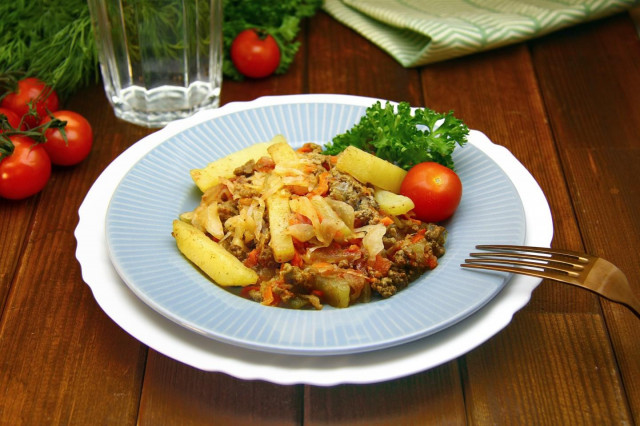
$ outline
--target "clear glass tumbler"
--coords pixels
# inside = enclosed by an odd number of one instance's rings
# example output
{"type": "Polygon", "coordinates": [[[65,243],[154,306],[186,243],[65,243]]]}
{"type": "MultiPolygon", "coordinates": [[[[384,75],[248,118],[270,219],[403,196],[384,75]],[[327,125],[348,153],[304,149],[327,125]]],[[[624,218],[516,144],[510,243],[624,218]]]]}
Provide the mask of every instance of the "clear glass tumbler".
{"type": "Polygon", "coordinates": [[[201,109],[219,107],[222,78],[222,0],[88,0],[106,95],[119,118],[145,127],[162,127],[171,121],[189,116],[201,109]]]}

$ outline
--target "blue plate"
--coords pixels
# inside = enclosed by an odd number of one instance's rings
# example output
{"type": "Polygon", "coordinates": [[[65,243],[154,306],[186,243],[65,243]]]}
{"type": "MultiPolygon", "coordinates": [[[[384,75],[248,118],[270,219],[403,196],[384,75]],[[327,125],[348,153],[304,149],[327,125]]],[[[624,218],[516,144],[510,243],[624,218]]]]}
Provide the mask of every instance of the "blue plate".
{"type": "Polygon", "coordinates": [[[166,139],[134,165],[121,181],[113,195],[106,215],[106,236],[111,260],[122,279],[139,298],[158,312],[186,328],[222,342],[268,352],[303,355],[326,355],[356,353],[395,346],[433,334],[462,320],[482,307],[504,287],[509,275],[498,273],[467,274],[459,266],[477,244],[523,244],[525,236],[525,219],[522,203],[513,184],[499,166],[471,141],[454,152],[456,170],[464,184],[462,201],[453,218],[444,224],[448,230],[447,252],[436,269],[426,273],[392,298],[340,309],[328,307],[320,311],[299,311],[268,307],[241,298],[215,285],[181,255],[171,234],[172,222],[181,213],[197,207],[201,195],[189,175],[189,170],[202,167],[211,161],[257,142],[268,141],[276,134],[283,134],[293,146],[308,142],[324,143],[355,124],[375,99],[347,96],[319,96],[290,96],[270,102],[229,104],[219,109],[207,120],[183,120],[175,131],[165,131],[166,139]]]}

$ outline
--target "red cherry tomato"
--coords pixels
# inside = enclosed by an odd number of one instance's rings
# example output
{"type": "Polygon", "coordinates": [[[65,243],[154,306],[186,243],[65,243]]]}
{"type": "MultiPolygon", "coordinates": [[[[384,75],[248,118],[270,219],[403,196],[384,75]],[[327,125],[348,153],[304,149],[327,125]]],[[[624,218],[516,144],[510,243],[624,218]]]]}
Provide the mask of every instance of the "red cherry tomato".
{"type": "Polygon", "coordinates": [[[234,40],[231,46],[230,53],[233,64],[240,73],[251,78],[262,78],[270,75],[279,67],[281,53],[277,43],[273,37],[268,34],[264,35],[256,30],[252,29],[248,29],[239,33],[234,40]]]}
{"type": "Polygon", "coordinates": [[[462,194],[462,184],[457,174],[449,168],[434,162],[425,162],[416,165],[409,170],[401,185],[400,193],[410,198],[415,204],[414,211],[418,219],[427,222],[440,222],[452,216],[459,204],[462,194]]]}
{"type": "Polygon", "coordinates": [[[41,118],[47,116],[47,110],[54,113],[59,107],[59,99],[56,92],[42,81],[33,77],[29,77],[18,81],[17,91],[8,94],[4,97],[0,106],[11,110],[21,117],[28,128],[35,127],[39,122],[41,118]],[[30,105],[33,109],[30,113],[30,105]]]}
{"type": "MultiPolygon", "coordinates": [[[[67,139],[66,142],[60,130],[56,128],[50,128],[45,131],[45,137],[46,141],[43,145],[53,164],[67,166],[77,164],[87,157],[91,149],[93,142],[93,133],[90,123],[81,115],[72,111],[61,110],[52,113],[53,117],[66,122],[64,129],[67,139]]],[[[40,123],[41,125],[51,121],[51,117],[47,116],[40,123]]]]}
{"type": "Polygon", "coordinates": [[[32,139],[25,136],[17,135],[8,137],[14,146],[13,152],[9,155],[0,160],[0,197],[11,199],[24,199],[37,193],[44,188],[51,174],[51,163],[47,154],[42,145],[36,144],[32,139]]]}
{"type": "MultiPolygon", "coordinates": [[[[17,129],[20,125],[20,117],[14,112],[13,111],[6,108],[0,108],[0,114],[5,115],[9,124],[12,128],[17,129]]],[[[0,129],[0,134],[4,131],[1,127],[0,129]]]]}

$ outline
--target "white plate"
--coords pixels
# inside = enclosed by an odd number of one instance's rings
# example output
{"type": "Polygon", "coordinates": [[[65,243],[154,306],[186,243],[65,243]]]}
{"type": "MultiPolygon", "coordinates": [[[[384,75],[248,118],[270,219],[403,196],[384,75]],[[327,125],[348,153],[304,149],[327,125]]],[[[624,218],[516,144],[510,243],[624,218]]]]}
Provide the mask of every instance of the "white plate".
{"type": "Polygon", "coordinates": [[[249,103],[241,110],[224,113],[224,107],[214,119],[196,124],[184,120],[182,132],[170,136],[140,159],[125,176],[114,192],[107,212],[106,231],[110,257],[121,277],[134,293],[155,310],[177,323],[214,339],[248,348],[286,354],[331,355],[369,351],[406,343],[434,333],[452,325],[476,311],[496,295],[508,279],[508,275],[500,273],[470,273],[459,266],[478,243],[519,244],[524,242],[525,219],[521,201],[513,184],[496,162],[475,146],[472,136],[469,144],[456,148],[453,155],[457,172],[462,181],[464,196],[453,218],[445,223],[448,233],[447,250],[435,270],[427,272],[392,298],[340,309],[326,307],[322,311],[282,309],[267,307],[237,296],[215,285],[180,254],[171,235],[172,222],[181,212],[193,210],[199,203],[201,194],[195,187],[188,171],[254,143],[269,140],[277,133],[282,133],[294,147],[308,141],[322,143],[347,130],[365,114],[366,106],[323,101],[309,102],[308,98],[299,98],[295,103],[266,105],[249,103]]]}
{"type": "MultiPolygon", "coordinates": [[[[351,355],[315,356],[285,355],[256,351],[222,343],[189,331],[160,315],[137,298],[120,279],[108,258],[104,230],[104,222],[110,198],[121,179],[136,162],[168,137],[179,133],[186,127],[208,121],[219,115],[242,110],[248,106],[316,102],[326,102],[368,106],[373,99],[334,95],[304,95],[264,98],[248,103],[229,104],[219,110],[205,111],[186,121],[177,122],[137,143],[121,155],[103,172],[87,195],[79,211],[80,219],[75,235],[78,242],[76,255],[82,267],[83,279],[90,285],[97,301],[105,312],[124,329],[143,343],[164,354],[194,367],[209,371],[219,371],[244,379],[260,379],[282,384],[304,383],[319,385],[331,385],[341,383],[368,383],[397,378],[428,369],[462,355],[485,341],[508,324],[513,314],[527,303],[533,290],[541,280],[522,276],[513,277],[502,291],[484,307],[470,317],[440,332],[410,343],[386,349],[351,355]]],[[[549,247],[553,232],[550,212],[545,197],[534,179],[506,149],[493,144],[481,133],[473,131],[470,138],[473,144],[498,163],[513,182],[521,198],[526,218],[526,234],[524,244],[549,247]]],[[[465,271],[471,275],[480,272],[465,271]]]]}

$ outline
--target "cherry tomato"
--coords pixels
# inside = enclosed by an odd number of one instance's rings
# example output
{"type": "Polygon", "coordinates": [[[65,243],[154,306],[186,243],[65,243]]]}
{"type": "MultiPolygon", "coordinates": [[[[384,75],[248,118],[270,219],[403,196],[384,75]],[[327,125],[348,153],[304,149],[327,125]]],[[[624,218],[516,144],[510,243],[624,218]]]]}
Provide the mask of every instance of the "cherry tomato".
{"type": "Polygon", "coordinates": [[[8,156],[0,160],[0,197],[11,199],[24,199],[37,193],[44,188],[51,174],[51,163],[47,154],[41,144],[36,144],[31,138],[20,135],[15,135],[8,138],[14,145],[14,151],[8,156]]]}
{"type": "Polygon", "coordinates": [[[281,53],[277,43],[271,35],[262,33],[253,29],[248,29],[239,33],[234,40],[231,46],[230,53],[232,61],[237,70],[244,75],[251,78],[261,78],[269,76],[277,69],[280,62],[281,53]]]}
{"type": "Polygon", "coordinates": [[[447,167],[435,162],[424,162],[416,165],[409,170],[401,185],[400,193],[410,198],[415,204],[414,211],[418,219],[427,222],[440,222],[452,216],[459,204],[462,194],[462,184],[457,174],[447,167]]]}
{"type": "Polygon", "coordinates": [[[44,118],[47,114],[47,110],[54,113],[59,107],[59,99],[56,92],[42,81],[33,77],[28,77],[18,81],[17,91],[8,94],[4,97],[0,106],[12,110],[21,117],[28,128],[35,127],[43,116],[44,118]],[[34,109],[35,115],[30,112],[30,104],[34,109]]]}
{"type": "MultiPolygon", "coordinates": [[[[91,149],[93,142],[93,133],[90,123],[81,115],[72,111],[61,110],[52,113],[52,116],[67,123],[64,128],[67,140],[65,141],[60,130],[55,128],[50,128],[45,131],[45,142],[43,146],[50,158],[53,164],[65,166],[74,165],[85,159],[88,155],[91,149]]],[[[41,125],[51,121],[51,117],[47,116],[40,123],[41,125]]]]}
{"type": "MultiPolygon", "coordinates": [[[[5,115],[10,126],[17,130],[20,125],[20,117],[14,112],[13,111],[6,108],[0,108],[0,114],[1,114],[5,115]]],[[[0,129],[0,134],[4,131],[1,127],[0,129]]]]}

